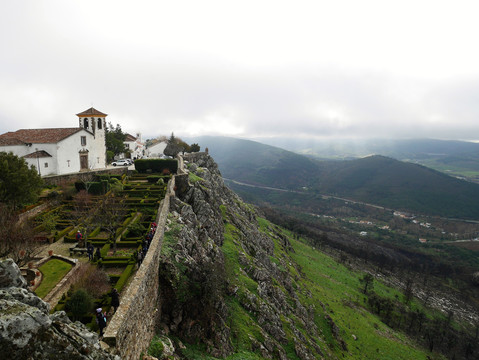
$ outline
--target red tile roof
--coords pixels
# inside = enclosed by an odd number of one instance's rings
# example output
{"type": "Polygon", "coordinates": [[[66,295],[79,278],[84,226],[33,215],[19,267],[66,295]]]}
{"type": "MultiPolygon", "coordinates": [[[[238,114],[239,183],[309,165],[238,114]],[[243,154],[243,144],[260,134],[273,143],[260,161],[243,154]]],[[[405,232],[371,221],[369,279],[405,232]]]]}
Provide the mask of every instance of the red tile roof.
{"type": "Polygon", "coordinates": [[[75,128],[59,128],[37,129],[21,129],[14,132],[8,132],[0,135],[0,145],[6,146],[11,145],[22,145],[28,143],[56,143],[65,138],[79,131],[83,130],[83,128],[77,127],[75,128]]]}
{"type": "Polygon", "coordinates": [[[104,117],[108,116],[108,115],[101,112],[92,107],[80,113],[76,114],[76,115],[80,117],[97,116],[104,117]]]}
{"type": "Polygon", "coordinates": [[[128,133],[127,133],[124,141],[133,142],[131,141],[136,141],[137,138],[132,135],[128,133]]]}
{"type": "Polygon", "coordinates": [[[39,158],[52,157],[49,153],[43,150],[39,150],[27,155],[23,156],[25,158],[39,158]]]}

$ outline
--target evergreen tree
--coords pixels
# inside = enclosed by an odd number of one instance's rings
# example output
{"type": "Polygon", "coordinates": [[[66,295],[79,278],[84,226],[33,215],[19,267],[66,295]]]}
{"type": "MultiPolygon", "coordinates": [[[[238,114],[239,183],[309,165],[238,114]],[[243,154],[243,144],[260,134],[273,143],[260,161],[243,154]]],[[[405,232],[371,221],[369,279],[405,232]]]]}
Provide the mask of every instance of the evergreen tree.
{"type": "Polygon", "coordinates": [[[124,142],[126,138],[126,133],[123,133],[120,125],[118,123],[115,128],[110,122],[106,129],[105,137],[107,153],[110,152],[115,156],[123,153],[127,150],[125,146],[124,142]]]}
{"type": "Polygon", "coordinates": [[[29,167],[25,160],[17,156],[12,153],[0,152],[0,202],[4,203],[14,208],[18,208],[27,204],[36,202],[43,186],[43,181],[33,165],[29,167]]]}

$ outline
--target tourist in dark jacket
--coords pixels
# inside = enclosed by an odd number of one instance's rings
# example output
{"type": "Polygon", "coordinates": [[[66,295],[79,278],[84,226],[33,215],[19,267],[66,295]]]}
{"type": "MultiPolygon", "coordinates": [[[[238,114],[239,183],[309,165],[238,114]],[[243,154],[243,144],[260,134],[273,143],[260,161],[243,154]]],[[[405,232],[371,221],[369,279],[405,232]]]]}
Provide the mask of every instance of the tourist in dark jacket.
{"type": "Polygon", "coordinates": [[[96,308],[96,321],[99,327],[100,331],[100,337],[104,336],[103,335],[103,331],[106,326],[106,314],[102,313],[102,308],[98,308],[97,310],[96,308]]]}
{"type": "Polygon", "coordinates": [[[113,288],[111,294],[111,305],[113,308],[114,312],[114,314],[119,306],[120,301],[119,300],[119,294],[116,288],[113,288]]]}
{"type": "Polygon", "coordinates": [[[96,260],[97,260],[101,259],[101,254],[100,247],[98,247],[95,253],[94,258],[96,260]]]}
{"type": "Polygon", "coordinates": [[[94,248],[92,244],[90,243],[89,245],[88,243],[87,252],[89,260],[90,261],[94,260],[93,259],[94,252],[94,248]]]}

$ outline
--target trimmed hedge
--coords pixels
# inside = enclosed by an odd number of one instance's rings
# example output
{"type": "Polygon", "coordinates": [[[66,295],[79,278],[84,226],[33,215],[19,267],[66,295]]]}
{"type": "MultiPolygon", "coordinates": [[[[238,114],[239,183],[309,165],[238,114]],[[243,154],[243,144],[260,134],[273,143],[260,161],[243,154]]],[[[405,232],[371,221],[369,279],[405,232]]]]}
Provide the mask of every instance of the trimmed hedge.
{"type": "Polygon", "coordinates": [[[73,229],[73,226],[70,226],[62,230],[57,232],[55,236],[55,241],[56,241],[65,236],[69,231],[73,229]]]}
{"type": "Polygon", "coordinates": [[[101,226],[100,228],[99,226],[93,230],[89,235],[88,238],[90,238],[88,239],[93,238],[99,234],[101,230],[101,226]]]}
{"type": "Polygon", "coordinates": [[[111,247],[110,243],[105,244],[101,249],[100,252],[102,259],[106,257],[107,257],[108,252],[110,249],[110,245],[111,247]]]}
{"type": "MultiPolygon", "coordinates": [[[[101,266],[106,268],[111,267],[125,267],[129,263],[129,259],[119,260],[106,260],[106,262],[103,258],[101,261],[101,266]]],[[[100,262],[99,263],[100,265],[100,262]]]]}
{"type": "Polygon", "coordinates": [[[178,161],[174,159],[140,159],[135,161],[135,169],[140,173],[147,173],[148,170],[154,173],[162,173],[166,168],[169,172],[173,174],[177,172],[178,166],[178,161]]]}
{"type": "Polygon", "coordinates": [[[131,264],[129,264],[125,269],[121,275],[115,286],[118,292],[121,292],[126,283],[133,272],[135,268],[135,263],[131,264]]]}
{"type": "Polygon", "coordinates": [[[139,243],[140,245],[142,241],[141,239],[139,240],[123,240],[116,243],[118,248],[131,248],[136,247],[139,243]]]}
{"type": "Polygon", "coordinates": [[[113,286],[111,287],[115,287],[120,277],[120,275],[112,274],[110,275],[109,276],[110,284],[113,286]]]}
{"type": "Polygon", "coordinates": [[[88,187],[88,193],[94,195],[102,195],[104,194],[109,190],[110,186],[109,181],[107,179],[103,180],[94,182],[87,182],[87,185],[80,181],[76,181],[75,183],[75,187],[77,191],[84,190],[88,187]]]}
{"type": "MultiPolygon", "coordinates": [[[[171,176],[167,175],[150,175],[146,177],[146,181],[147,179],[148,183],[155,184],[161,179],[166,183],[168,182],[171,176]]],[[[158,186],[160,186],[159,184],[158,186]]]]}

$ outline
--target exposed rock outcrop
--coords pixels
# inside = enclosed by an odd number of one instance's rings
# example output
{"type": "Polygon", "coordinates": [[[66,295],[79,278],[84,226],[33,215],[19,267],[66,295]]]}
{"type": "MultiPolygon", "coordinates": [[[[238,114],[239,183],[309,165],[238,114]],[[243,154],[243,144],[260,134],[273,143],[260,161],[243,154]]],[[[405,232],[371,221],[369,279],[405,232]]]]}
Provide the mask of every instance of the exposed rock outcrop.
{"type": "Polygon", "coordinates": [[[299,359],[317,359],[323,356],[322,341],[314,319],[314,309],[303,304],[297,293],[307,294],[307,289],[301,289],[293,274],[301,274],[301,270],[286,254],[293,251],[288,239],[274,228],[261,229],[257,219],[258,214],[253,207],[244,203],[236,194],[226,187],[216,164],[209,155],[198,153],[185,157],[189,174],[176,177],[177,198],[171,200],[169,224],[163,245],[160,276],[160,287],[162,302],[161,327],[164,335],[170,334],[190,342],[200,342],[207,345],[207,350],[212,356],[225,357],[234,353],[240,325],[235,323],[233,311],[245,312],[249,322],[255,333],[242,340],[249,345],[249,351],[259,354],[266,359],[287,359],[285,348],[293,349],[299,359]],[[231,303],[240,305],[241,310],[231,308],[231,303]]]}
{"type": "Polygon", "coordinates": [[[27,289],[27,284],[18,267],[11,259],[0,261],[0,348],[3,354],[8,354],[9,359],[33,360],[52,359],[74,360],[79,359],[120,359],[111,355],[101,349],[97,333],[90,332],[81,322],[71,322],[64,312],[58,312],[49,316],[49,305],[27,289]]]}

